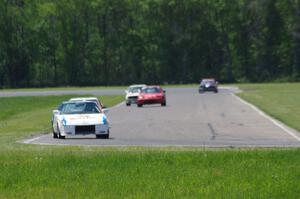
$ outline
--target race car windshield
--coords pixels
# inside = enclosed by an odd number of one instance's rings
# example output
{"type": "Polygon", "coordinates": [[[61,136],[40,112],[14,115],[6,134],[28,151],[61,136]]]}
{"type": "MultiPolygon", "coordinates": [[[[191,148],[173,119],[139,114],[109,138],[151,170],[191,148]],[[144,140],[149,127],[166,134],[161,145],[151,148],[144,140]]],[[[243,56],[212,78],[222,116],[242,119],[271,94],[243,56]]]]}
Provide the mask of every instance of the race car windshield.
{"type": "Polygon", "coordinates": [[[95,103],[91,102],[89,103],[68,103],[63,105],[61,111],[62,114],[96,114],[101,112],[100,110],[95,103]]]}
{"type": "Polygon", "coordinates": [[[141,91],[141,87],[130,87],[129,90],[129,92],[133,93],[137,93],[141,91]]]}
{"type": "Polygon", "coordinates": [[[143,91],[143,93],[148,93],[149,94],[156,93],[160,93],[160,89],[155,87],[151,88],[145,88],[143,91]]]}

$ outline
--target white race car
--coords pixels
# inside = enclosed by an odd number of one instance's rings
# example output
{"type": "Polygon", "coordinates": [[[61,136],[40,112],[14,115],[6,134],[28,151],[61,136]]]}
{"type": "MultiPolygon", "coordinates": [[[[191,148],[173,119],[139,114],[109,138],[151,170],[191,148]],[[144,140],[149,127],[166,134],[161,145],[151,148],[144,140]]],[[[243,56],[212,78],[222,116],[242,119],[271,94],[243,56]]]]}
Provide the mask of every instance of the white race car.
{"type": "Polygon", "coordinates": [[[109,123],[107,117],[98,106],[95,102],[87,101],[81,101],[77,102],[67,101],[69,102],[64,102],[60,105],[58,110],[53,110],[53,119],[52,123],[53,133],[53,138],[58,138],[63,139],[67,136],[85,135],[92,134],[96,135],[96,138],[109,138],[109,123]]]}
{"type": "Polygon", "coordinates": [[[137,99],[141,91],[144,87],[146,87],[145,83],[140,85],[133,85],[129,86],[128,90],[125,91],[126,95],[125,97],[126,105],[129,106],[133,103],[136,103],[137,101],[137,99]]]}

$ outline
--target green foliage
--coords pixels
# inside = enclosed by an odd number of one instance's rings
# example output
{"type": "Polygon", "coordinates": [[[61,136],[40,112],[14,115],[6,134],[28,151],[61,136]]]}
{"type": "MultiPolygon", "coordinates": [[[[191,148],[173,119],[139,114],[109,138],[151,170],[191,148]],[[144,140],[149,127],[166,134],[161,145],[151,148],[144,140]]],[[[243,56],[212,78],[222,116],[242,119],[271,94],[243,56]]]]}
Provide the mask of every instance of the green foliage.
{"type": "Polygon", "coordinates": [[[259,0],[248,1],[244,0],[154,0],[89,0],[15,0],[11,1],[3,0],[0,5],[0,87],[35,87],[54,86],[121,85],[141,82],[150,83],[193,83],[204,77],[212,76],[222,81],[248,81],[252,82],[273,81],[278,79],[299,80],[300,76],[300,5],[299,1],[259,0]]]}

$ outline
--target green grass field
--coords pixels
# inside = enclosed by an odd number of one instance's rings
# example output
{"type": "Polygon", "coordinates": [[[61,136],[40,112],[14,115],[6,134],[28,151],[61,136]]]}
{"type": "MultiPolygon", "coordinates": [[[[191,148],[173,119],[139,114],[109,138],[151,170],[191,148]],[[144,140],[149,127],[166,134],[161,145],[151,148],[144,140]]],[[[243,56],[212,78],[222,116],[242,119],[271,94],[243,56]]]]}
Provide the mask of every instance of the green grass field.
{"type": "Polygon", "coordinates": [[[90,148],[51,148],[34,149],[1,153],[1,165],[0,198],[134,198],[299,198],[300,194],[300,166],[299,151],[295,150],[269,151],[214,151],[192,150],[188,151],[140,150],[112,150],[105,150],[90,148]]]}
{"type": "MultiPolygon", "coordinates": [[[[41,97],[0,98],[0,198],[300,198],[300,149],[238,149],[218,150],[179,148],[110,148],[49,146],[28,145],[16,143],[16,141],[32,135],[50,132],[51,110],[56,108],[59,102],[66,100],[72,96],[51,96],[41,97]]],[[[299,92],[300,84],[293,84],[283,85],[272,84],[270,85],[240,85],[245,91],[240,96],[264,108],[270,114],[278,114],[284,119],[289,119],[297,107],[290,109],[291,103],[299,108],[299,92]],[[287,113],[286,115],[276,112],[277,107],[287,113]],[[275,91],[276,95],[271,93],[270,88],[275,91]],[[270,97],[274,103],[269,103],[270,97]],[[282,99],[276,99],[283,95],[282,99]]],[[[104,104],[110,107],[122,101],[124,96],[101,97],[104,104]]],[[[291,125],[296,125],[300,123],[299,117],[295,117],[291,125]]]]}

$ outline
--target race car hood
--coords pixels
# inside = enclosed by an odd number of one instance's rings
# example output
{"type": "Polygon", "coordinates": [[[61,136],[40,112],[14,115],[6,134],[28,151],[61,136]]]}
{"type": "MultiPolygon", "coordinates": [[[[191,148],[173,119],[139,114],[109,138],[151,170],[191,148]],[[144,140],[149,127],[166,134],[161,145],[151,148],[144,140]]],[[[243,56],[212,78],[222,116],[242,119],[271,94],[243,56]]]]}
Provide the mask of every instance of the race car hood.
{"type": "Polygon", "coordinates": [[[107,118],[105,114],[73,114],[69,115],[60,115],[58,119],[64,125],[89,125],[104,124],[108,124],[108,122],[107,118]]]}

